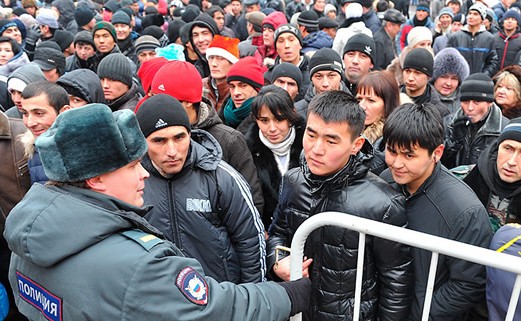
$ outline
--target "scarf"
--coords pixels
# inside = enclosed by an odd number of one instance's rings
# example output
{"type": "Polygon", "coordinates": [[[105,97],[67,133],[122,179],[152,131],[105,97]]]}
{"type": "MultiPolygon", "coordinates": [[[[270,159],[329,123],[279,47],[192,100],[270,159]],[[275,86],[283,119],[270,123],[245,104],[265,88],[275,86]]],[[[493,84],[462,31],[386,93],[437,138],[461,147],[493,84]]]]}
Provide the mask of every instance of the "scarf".
{"type": "Polygon", "coordinates": [[[235,108],[235,106],[231,97],[227,102],[224,108],[224,116],[226,125],[230,126],[235,129],[243,120],[251,114],[251,105],[254,97],[251,97],[243,102],[239,108],[235,108]]]}
{"type": "Polygon", "coordinates": [[[413,23],[414,27],[421,26],[425,26],[427,23],[429,19],[428,18],[430,17],[428,17],[421,21],[417,19],[416,14],[413,18],[413,23]]]}
{"type": "Polygon", "coordinates": [[[289,159],[288,159],[291,147],[294,141],[296,136],[294,126],[291,126],[288,134],[282,142],[275,144],[271,143],[268,139],[264,137],[264,136],[259,129],[259,137],[261,141],[264,145],[270,149],[273,154],[279,170],[282,176],[286,173],[289,163],[289,159]],[[284,157],[287,159],[283,165],[280,158],[284,157]]]}

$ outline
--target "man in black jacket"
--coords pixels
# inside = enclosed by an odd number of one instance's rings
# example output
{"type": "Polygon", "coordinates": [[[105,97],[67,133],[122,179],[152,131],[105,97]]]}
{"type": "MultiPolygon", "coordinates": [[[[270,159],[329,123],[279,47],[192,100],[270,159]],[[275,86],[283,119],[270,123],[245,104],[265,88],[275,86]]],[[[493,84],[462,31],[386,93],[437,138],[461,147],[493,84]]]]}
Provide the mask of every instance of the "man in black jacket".
{"type": "MultiPolygon", "coordinates": [[[[406,204],[408,223],[410,229],[481,247],[488,248],[492,236],[492,232],[486,211],[476,196],[462,181],[455,177],[439,162],[444,150],[444,130],[441,116],[433,104],[405,104],[393,112],[385,123],[383,141],[386,146],[385,160],[389,168],[380,175],[407,197],[406,204]]],[[[485,266],[440,255],[437,269],[429,320],[478,320],[467,316],[477,303],[484,303],[485,295],[485,266]]],[[[411,312],[407,320],[414,321],[421,319],[431,258],[431,252],[413,248],[412,252],[413,256],[415,279],[414,299],[411,312]]]]}
{"type": "MultiPolygon", "coordinates": [[[[276,246],[289,246],[296,230],[309,216],[326,211],[337,211],[399,226],[407,225],[404,207],[405,198],[368,170],[372,156],[372,147],[361,135],[364,125],[365,113],[356,100],[348,93],[340,91],[328,91],[311,99],[308,110],[308,117],[303,140],[304,158],[300,167],[290,170],[284,175],[278,205],[269,231],[268,248],[268,268],[273,278],[289,279],[289,256],[276,261],[276,246]]],[[[304,315],[304,320],[319,320],[323,321],[351,319],[353,314],[355,280],[358,252],[358,233],[338,227],[323,227],[311,234],[307,241],[304,254],[309,258],[303,264],[304,275],[309,274],[312,284],[311,305],[304,315]]],[[[370,241],[366,241],[362,289],[361,320],[406,320],[412,299],[413,277],[409,248],[405,245],[369,236],[370,241]]]]}

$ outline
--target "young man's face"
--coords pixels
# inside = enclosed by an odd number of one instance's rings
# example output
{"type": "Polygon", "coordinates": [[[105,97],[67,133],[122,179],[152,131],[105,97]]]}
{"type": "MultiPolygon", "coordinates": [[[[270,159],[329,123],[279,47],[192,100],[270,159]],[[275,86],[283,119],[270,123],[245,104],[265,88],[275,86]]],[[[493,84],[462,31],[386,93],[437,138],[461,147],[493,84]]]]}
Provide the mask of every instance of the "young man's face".
{"type": "Polygon", "coordinates": [[[422,21],[426,19],[429,15],[430,14],[426,11],[422,10],[417,10],[415,16],[416,14],[416,18],[420,21],[422,21]]]}
{"type": "Polygon", "coordinates": [[[147,137],[148,149],[148,155],[163,176],[173,175],[181,171],[186,161],[190,146],[190,135],[184,126],[171,126],[154,132],[147,137]]]}
{"type": "Polygon", "coordinates": [[[156,57],[157,55],[156,51],[154,50],[142,50],[137,56],[138,59],[141,64],[156,57]]]}
{"type": "Polygon", "coordinates": [[[302,48],[298,39],[295,35],[289,32],[281,33],[277,39],[276,49],[281,61],[291,63],[298,65],[300,58],[300,51],[302,48]]]}
{"type": "Polygon", "coordinates": [[[86,60],[91,57],[94,56],[95,52],[95,48],[91,45],[86,43],[82,43],[78,42],[75,46],[75,51],[77,56],[82,60],[86,60]]]}
{"type": "Polygon", "coordinates": [[[451,24],[452,22],[452,18],[447,14],[442,14],[444,15],[440,16],[439,20],[442,28],[444,29],[448,28],[451,24]]]}
{"type": "Polygon", "coordinates": [[[297,82],[293,79],[289,77],[278,77],[273,83],[274,86],[280,87],[286,90],[292,99],[293,101],[299,92],[299,90],[297,82]]]}
{"type": "Polygon", "coordinates": [[[346,122],[338,123],[326,123],[316,114],[310,113],[308,117],[306,128],[303,140],[303,148],[308,167],[313,175],[324,176],[334,174],[346,165],[351,155],[355,155],[361,149],[365,139],[361,137],[352,138],[349,130],[349,126],[346,122]]]}
{"type": "Polygon", "coordinates": [[[58,114],[55,109],[48,103],[47,95],[44,94],[27,99],[21,99],[21,108],[20,110],[23,116],[23,122],[27,128],[31,131],[34,136],[38,137],[50,128],[54,122],[58,114]]]}
{"type": "Polygon", "coordinates": [[[428,83],[429,77],[425,74],[415,69],[407,68],[403,70],[403,78],[406,90],[406,92],[409,97],[417,97],[424,93],[426,89],[428,83]]]}
{"type": "Polygon", "coordinates": [[[193,42],[200,53],[204,55],[206,51],[213,39],[213,35],[209,29],[204,27],[194,26],[192,30],[192,36],[193,42]]]}
{"type": "Polygon", "coordinates": [[[2,34],[2,36],[3,36],[13,39],[19,44],[23,43],[22,42],[22,36],[20,31],[17,26],[13,26],[6,29],[2,34]]]}
{"type": "Polygon", "coordinates": [[[275,31],[272,29],[268,27],[263,27],[263,34],[262,32],[263,39],[263,43],[264,45],[269,47],[273,47],[274,43],[274,35],[275,31]]]}
{"type": "Polygon", "coordinates": [[[477,27],[482,24],[483,20],[481,15],[476,11],[474,10],[470,10],[467,15],[467,22],[468,26],[473,27],[477,27]]]}
{"type": "Polygon", "coordinates": [[[232,1],[230,5],[231,10],[234,16],[239,16],[241,13],[242,9],[242,5],[240,1],[236,0],[234,1],[232,1]]]}
{"type": "Polygon", "coordinates": [[[498,154],[496,163],[499,176],[500,176],[501,180],[507,183],[513,183],[517,182],[521,180],[521,142],[515,141],[516,140],[507,139],[500,143],[498,149],[498,154]]]}
{"type": "Polygon", "coordinates": [[[21,92],[13,89],[9,90],[9,91],[11,98],[11,99],[16,107],[19,109],[20,109],[22,105],[21,104],[21,92]]]}
{"type": "Polygon", "coordinates": [[[325,7],[326,1],[324,0],[316,0],[314,3],[313,7],[316,11],[320,12],[323,12],[325,7]]]}
{"type": "Polygon", "coordinates": [[[454,15],[455,15],[459,13],[461,8],[459,2],[450,2],[448,5],[448,7],[452,9],[454,15]]]}
{"type": "Polygon", "coordinates": [[[256,96],[257,92],[254,87],[246,83],[239,81],[231,81],[227,84],[229,84],[230,95],[233,102],[234,102],[235,108],[240,108],[244,102],[248,99],[256,96]]]}
{"type": "Polygon", "coordinates": [[[115,23],[114,26],[116,30],[117,39],[119,40],[123,40],[127,39],[130,35],[131,31],[131,27],[129,25],[120,23],[115,23]]]}
{"type": "Polygon", "coordinates": [[[260,11],[260,6],[257,2],[257,4],[247,5],[246,8],[246,13],[254,12],[256,11],[260,11]]]}
{"type": "Polygon", "coordinates": [[[219,30],[223,30],[225,23],[225,18],[223,14],[223,13],[217,11],[216,13],[215,11],[213,18],[217,25],[219,30]]]}
{"type": "Polygon", "coordinates": [[[415,144],[411,150],[404,149],[397,146],[386,146],[385,161],[389,168],[395,182],[401,185],[405,185],[409,192],[411,194],[415,193],[419,187],[423,184],[432,173],[437,162],[440,160],[443,153],[443,145],[438,146],[431,155],[427,149],[422,148],[415,144]]]}
{"type": "Polygon", "coordinates": [[[505,19],[503,23],[503,27],[505,31],[509,31],[516,30],[518,26],[518,23],[516,19],[512,17],[508,17],[510,18],[505,19]]]}
{"type": "Polygon", "coordinates": [[[456,21],[451,24],[451,31],[454,33],[461,30],[463,26],[462,22],[456,21]]]}
{"type": "Polygon", "coordinates": [[[457,75],[450,73],[439,76],[435,81],[434,84],[435,89],[443,96],[447,97],[454,93],[457,88],[459,84],[459,80],[457,76],[457,75]]]}
{"type": "Polygon", "coordinates": [[[208,62],[210,70],[211,77],[218,80],[223,79],[225,79],[228,72],[233,65],[232,63],[223,57],[219,56],[210,56],[208,60],[208,62]]]}
{"type": "Polygon", "coordinates": [[[47,80],[54,83],[55,82],[59,79],[60,75],[57,68],[52,68],[54,69],[46,70],[42,70],[42,72],[47,80]]]}
{"type": "Polygon", "coordinates": [[[314,87],[317,94],[332,90],[340,90],[340,84],[342,80],[341,76],[338,72],[329,70],[319,71],[315,72],[311,78],[314,87]]]}
{"type": "Polygon", "coordinates": [[[345,67],[345,74],[349,82],[357,84],[363,76],[370,72],[371,68],[373,68],[373,64],[370,57],[366,54],[362,52],[358,51],[349,51],[344,54],[343,59],[345,67]]]}
{"type": "Polygon", "coordinates": [[[114,48],[115,44],[114,37],[113,39],[110,33],[110,32],[104,29],[100,29],[95,32],[95,33],[93,37],[94,42],[97,50],[101,53],[103,54],[108,53],[114,48]]]}
{"type": "Polygon", "coordinates": [[[130,88],[125,84],[119,81],[110,79],[108,78],[103,78],[101,79],[101,83],[103,90],[105,99],[108,101],[112,101],[124,95],[130,88]]]}
{"type": "Polygon", "coordinates": [[[99,178],[104,184],[105,189],[102,193],[114,197],[127,203],[139,207],[143,206],[144,202],[142,197],[145,186],[145,179],[149,178],[149,174],[142,166],[139,159],[130,163],[125,166],[111,172],[100,175],[99,178]]]}
{"type": "Polygon", "coordinates": [[[472,123],[476,123],[484,119],[488,112],[492,104],[492,103],[484,101],[468,100],[470,101],[461,101],[461,107],[465,115],[469,117],[472,123]]]}

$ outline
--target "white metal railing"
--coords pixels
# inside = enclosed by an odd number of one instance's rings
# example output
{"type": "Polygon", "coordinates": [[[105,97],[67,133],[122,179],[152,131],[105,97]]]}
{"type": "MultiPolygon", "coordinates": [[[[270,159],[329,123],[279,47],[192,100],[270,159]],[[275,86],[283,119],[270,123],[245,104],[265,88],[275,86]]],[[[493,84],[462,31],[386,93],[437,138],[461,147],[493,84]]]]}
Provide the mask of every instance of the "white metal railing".
{"type": "MultiPolygon", "coordinates": [[[[365,247],[365,238],[367,234],[431,251],[432,255],[422,317],[422,321],[428,320],[439,254],[449,256],[511,272],[517,274],[505,321],[512,321],[513,319],[521,289],[521,258],[487,249],[399,227],[339,212],[326,212],[310,216],[297,230],[291,243],[290,274],[291,281],[302,277],[302,266],[304,245],[307,238],[312,231],[320,227],[332,225],[360,232],[357,266],[357,271],[362,272],[365,247]]],[[[362,280],[363,273],[357,273],[355,289],[354,321],[359,321],[362,280]]],[[[291,318],[291,321],[300,321],[303,317],[299,314],[291,318]]]]}

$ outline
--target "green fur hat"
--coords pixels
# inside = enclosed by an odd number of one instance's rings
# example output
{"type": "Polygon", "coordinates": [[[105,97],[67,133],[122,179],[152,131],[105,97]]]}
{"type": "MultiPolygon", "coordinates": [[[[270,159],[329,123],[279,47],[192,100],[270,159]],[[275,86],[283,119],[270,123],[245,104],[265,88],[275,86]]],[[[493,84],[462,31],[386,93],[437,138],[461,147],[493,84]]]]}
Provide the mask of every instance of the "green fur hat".
{"type": "Polygon", "coordinates": [[[46,174],[50,180],[62,182],[79,182],[106,173],[113,171],[143,157],[147,150],[147,142],[141,131],[135,116],[131,110],[123,110],[112,113],[110,108],[103,104],[90,104],[83,107],[72,109],[62,113],[56,119],[53,125],[44,133],[36,139],[36,145],[46,174]]]}

